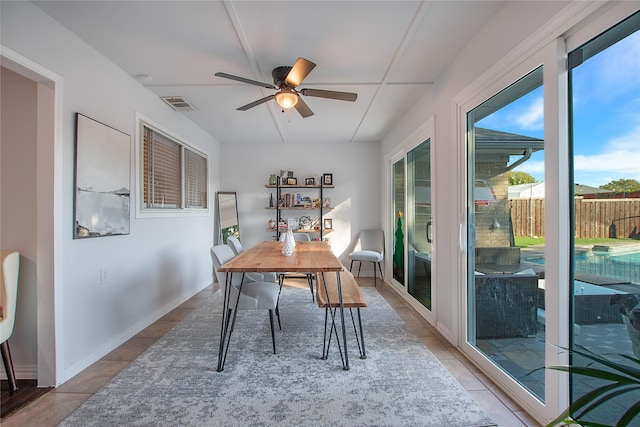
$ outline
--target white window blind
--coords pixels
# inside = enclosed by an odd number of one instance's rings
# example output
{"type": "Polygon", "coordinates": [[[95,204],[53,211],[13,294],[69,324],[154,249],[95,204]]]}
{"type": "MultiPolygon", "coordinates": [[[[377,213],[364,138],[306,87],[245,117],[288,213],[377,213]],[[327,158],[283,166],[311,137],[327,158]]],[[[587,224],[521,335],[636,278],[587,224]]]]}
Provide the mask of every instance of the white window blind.
{"type": "Polygon", "coordinates": [[[208,200],[207,161],[205,157],[165,134],[142,123],[143,153],[143,197],[142,208],[155,210],[168,209],[174,210],[187,208],[192,209],[206,209],[208,200]]]}
{"type": "Polygon", "coordinates": [[[193,151],[185,149],[185,208],[207,208],[207,193],[206,184],[207,170],[206,159],[193,151]]]}

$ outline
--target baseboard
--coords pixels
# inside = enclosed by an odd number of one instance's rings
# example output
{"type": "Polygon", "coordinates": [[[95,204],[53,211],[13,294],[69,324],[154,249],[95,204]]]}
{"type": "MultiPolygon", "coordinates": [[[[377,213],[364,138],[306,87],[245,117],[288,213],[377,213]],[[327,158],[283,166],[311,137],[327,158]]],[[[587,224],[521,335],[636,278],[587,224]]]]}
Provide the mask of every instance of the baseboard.
{"type": "MultiPolygon", "coordinates": [[[[14,362],[14,370],[16,378],[22,380],[37,379],[37,374],[38,372],[37,365],[16,365],[14,362]]],[[[8,380],[6,373],[3,366],[0,373],[0,380],[8,380]]]]}

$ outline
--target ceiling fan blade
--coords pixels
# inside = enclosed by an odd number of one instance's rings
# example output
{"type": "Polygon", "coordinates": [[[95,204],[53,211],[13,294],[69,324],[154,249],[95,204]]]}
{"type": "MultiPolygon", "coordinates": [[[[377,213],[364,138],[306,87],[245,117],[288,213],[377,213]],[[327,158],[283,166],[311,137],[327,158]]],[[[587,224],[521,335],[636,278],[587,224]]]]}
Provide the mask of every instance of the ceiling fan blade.
{"type": "Polygon", "coordinates": [[[270,95],[268,96],[263,98],[245,105],[238,108],[237,109],[237,110],[244,111],[266,102],[272,99],[274,99],[274,95],[270,95]]]}
{"type": "Polygon", "coordinates": [[[334,91],[315,89],[301,89],[300,93],[306,96],[318,97],[338,100],[354,102],[357,98],[357,93],[334,91]]]}
{"type": "Polygon", "coordinates": [[[221,72],[217,72],[219,73],[215,73],[215,76],[221,77],[254,85],[262,87],[269,89],[277,89],[274,85],[257,81],[221,72]]]}
{"type": "Polygon", "coordinates": [[[295,87],[299,86],[308,74],[315,68],[316,64],[312,62],[300,57],[296,61],[292,68],[289,72],[285,80],[289,84],[295,87]]]}
{"type": "Polygon", "coordinates": [[[305,118],[314,115],[313,111],[309,108],[307,104],[299,97],[298,101],[294,107],[300,114],[303,118],[305,118]]]}

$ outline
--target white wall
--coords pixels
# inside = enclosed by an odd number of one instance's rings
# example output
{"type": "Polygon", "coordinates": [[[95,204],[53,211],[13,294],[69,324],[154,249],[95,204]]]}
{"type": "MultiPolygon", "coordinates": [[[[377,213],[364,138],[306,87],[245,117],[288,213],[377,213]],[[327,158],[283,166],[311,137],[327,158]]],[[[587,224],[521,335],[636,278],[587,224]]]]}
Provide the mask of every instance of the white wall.
{"type": "MultiPolygon", "coordinates": [[[[241,144],[225,144],[222,148],[222,156],[225,160],[221,165],[221,191],[237,191],[242,245],[249,246],[263,240],[269,240],[273,234],[266,231],[268,219],[275,218],[275,211],[263,209],[268,206],[270,193],[275,194],[275,190],[266,188],[270,174],[285,170],[293,171],[299,183],[304,183],[304,178],[315,176],[316,180],[324,173],[333,173],[334,189],[325,189],[325,197],[330,197],[332,205],[337,208],[325,215],[333,220],[333,227],[336,231],[327,235],[330,239],[333,251],[348,268],[348,254],[350,246],[360,229],[381,228],[379,208],[382,191],[380,187],[379,146],[377,142],[366,143],[306,144],[266,144],[258,142],[241,144]]],[[[282,217],[296,217],[307,215],[314,219],[319,216],[315,211],[284,211],[282,217]]],[[[362,268],[362,275],[372,275],[372,269],[366,263],[362,268]]],[[[298,191],[313,197],[316,191],[298,191]]]]}
{"type": "MultiPolygon", "coordinates": [[[[63,77],[62,96],[64,109],[60,111],[62,127],[60,144],[61,162],[61,188],[55,188],[63,209],[56,213],[62,222],[57,229],[61,232],[54,237],[62,253],[55,253],[56,283],[58,331],[64,331],[58,338],[57,384],[65,381],[211,282],[211,263],[208,249],[213,241],[213,208],[208,215],[197,217],[138,219],[134,215],[138,194],[132,174],[132,215],[129,235],[79,240],[73,240],[73,202],[75,113],[79,112],[131,135],[133,155],[136,111],[192,144],[210,157],[210,195],[219,189],[220,144],[214,138],[168,107],[156,96],[32,4],[21,2],[1,2],[1,39],[3,46],[63,77]],[[109,272],[109,283],[100,285],[100,268],[109,272]]],[[[14,357],[14,363],[19,366],[24,362],[14,357]]],[[[53,260],[54,253],[45,254],[53,260]]]]}

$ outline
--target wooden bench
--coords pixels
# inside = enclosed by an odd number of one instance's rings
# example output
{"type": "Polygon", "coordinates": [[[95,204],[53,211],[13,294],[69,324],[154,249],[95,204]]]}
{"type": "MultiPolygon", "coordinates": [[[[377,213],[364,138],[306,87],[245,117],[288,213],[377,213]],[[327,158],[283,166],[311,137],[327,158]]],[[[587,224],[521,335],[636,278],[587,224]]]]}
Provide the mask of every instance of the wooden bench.
{"type": "MultiPolygon", "coordinates": [[[[328,272],[323,274],[319,274],[316,300],[319,307],[325,309],[325,324],[323,348],[323,359],[327,359],[332,334],[335,330],[336,340],[338,335],[335,323],[335,314],[340,305],[338,293],[337,276],[334,272],[328,272]],[[329,315],[331,315],[331,325],[329,329],[329,335],[327,338],[327,328],[329,315]]],[[[339,273],[342,292],[343,308],[349,308],[358,346],[360,353],[360,358],[365,359],[366,355],[360,309],[367,307],[366,301],[353,275],[347,271],[343,271],[339,273]],[[360,333],[358,334],[352,309],[357,309],[357,314],[360,333]]],[[[339,340],[337,341],[339,350],[342,358],[343,356],[339,340]]]]}

